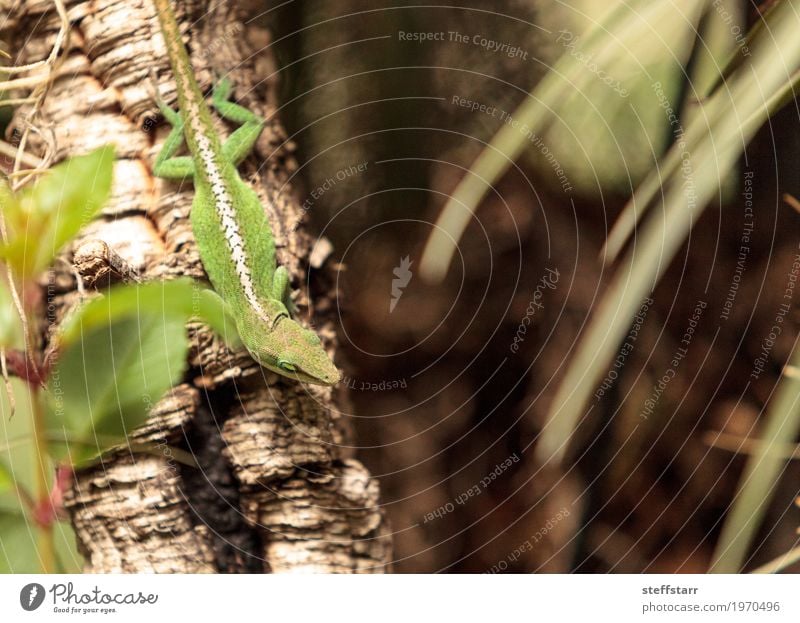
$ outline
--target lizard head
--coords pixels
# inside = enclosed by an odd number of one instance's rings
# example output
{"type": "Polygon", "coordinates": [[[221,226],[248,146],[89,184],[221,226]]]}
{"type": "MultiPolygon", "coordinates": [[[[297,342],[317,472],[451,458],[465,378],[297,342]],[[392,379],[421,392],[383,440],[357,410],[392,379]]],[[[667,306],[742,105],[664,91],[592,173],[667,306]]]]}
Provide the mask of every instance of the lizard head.
{"type": "Polygon", "coordinates": [[[279,315],[271,331],[258,330],[256,325],[250,325],[256,330],[242,332],[242,340],[253,358],[261,365],[283,376],[303,382],[331,386],[339,382],[341,374],[329,357],[316,333],[304,327],[286,315],[279,315]]]}

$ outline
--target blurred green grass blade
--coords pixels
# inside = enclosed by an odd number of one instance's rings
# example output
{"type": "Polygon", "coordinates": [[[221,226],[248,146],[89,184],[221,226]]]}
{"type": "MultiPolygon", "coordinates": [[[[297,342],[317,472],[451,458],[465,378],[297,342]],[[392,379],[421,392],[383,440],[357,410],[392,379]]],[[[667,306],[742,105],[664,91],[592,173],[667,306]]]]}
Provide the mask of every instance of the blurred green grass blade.
{"type": "Polygon", "coordinates": [[[732,36],[731,29],[735,26],[744,31],[744,11],[739,0],[720,0],[718,7],[709,6],[702,24],[702,29],[697,35],[698,50],[689,78],[689,89],[686,100],[700,100],[712,92],[714,86],[720,81],[723,70],[732,60],[742,58],[737,42],[732,36]],[[720,16],[718,11],[724,11],[733,17],[731,23],[727,23],[720,16]]]}
{"type": "MultiPolygon", "coordinates": [[[[566,92],[558,103],[552,121],[538,131],[523,154],[523,161],[529,164],[535,177],[556,190],[578,196],[619,195],[629,196],[642,179],[654,168],[657,160],[670,146],[670,126],[661,104],[662,98],[679,104],[684,95],[687,68],[697,65],[690,62],[699,47],[694,44],[705,3],[697,0],[677,0],[669,5],[656,6],[649,12],[639,12],[639,20],[629,34],[613,31],[602,50],[601,63],[582,55],[585,74],[595,74],[597,79],[587,81],[566,92]]],[[[566,44],[577,55],[580,39],[569,34],[566,44]]]]}
{"type": "MultiPolygon", "coordinates": [[[[690,74],[683,100],[681,114],[688,124],[692,123],[698,115],[704,114],[701,103],[713,93],[713,87],[732,58],[740,58],[750,53],[749,48],[745,50],[741,35],[747,32],[744,8],[738,0],[719,0],[714,4],[709,6],[704,18],[699,25],[700,29],[697,37],[695,57],[689,68],[690,74]],[[739,38],[735,37],[734,28],[738,28],[739,38]],[[730,21],[723,19],[724,14],[729,17],[730,21]]],[[[738,182],[736,178],[736,167],[721,181],[720,198],[723,203],[731,199],[735,193],[738,182]]]]}
{"type": "MultiPolygon", "coordinates": [[[[568,52],[563,55],[512,115],[518,125],[504,124],[491,141],[481,152],[444,207],[423,252],[419,267],[421,277],[431,283],[441,282],[448,269],[457,245],[477,206],[493,186],[520,155],[528,144],[527,130],[535,130],[543,128],[564,99],[596,78],[576,57],[568,52]]],[[[639,11],[647,13],[673,6],[672,0],[635,0],[615,3],[605,18],[598,22],[582,35],[580,50],[594,59],[599,64],[612,61],[607,57],[616,50],[607,46],[610,31],[615,39],[621,39],[643,27],[639,11]]]]}
{"type": "Polygon", "coordinates": [[[753,574],[771,574],[778,573],[789,566],[799,561],[800,561],[800,546],[792,549],[766,564],[752,571],[753,574]]]}
{"type": "MultiPolygon", "coordinates": [[[[682,164],[681,151],[672,149],[665,157],[662,164],[648,176],[627,203],[612,227],[605,244],[600,254],[606,261],[614,262],[649,207],[654,202],[666,178],[676,173],[682,164]]],[[[761,127],[766,117],[770,116],[793,99],[795,90],[800,84],[800,72],[795,71],[791,78],[766,100],[763,107],[751,113],[741,123],[742,134],[751,136],[761,127]]],[[[720,92],[704,108],[704,115],[698,116],[687,132],[685,141],[689,144],[699,137],[703,129],[704,119],[715,118],[722,114],[725,107],[731,108],[731,97],[720,92]]],[[[741,142],[741,135],[722,137],[719,142],[723,144],[741,142]]],[[[713,130],[715,123],[709,127],[713,130]]]]}
{"type": "MultiPolygon", "coordinates": [[[[670,259],[682,243],[695,218],[695,214],[687,208],[684,190],[679,183],[672,182],[665,198],[665,218],[650,220],[644,228],[641,242],[635,253],[629,253],[611,283],[586,333],[581,339],[553,400],[549,419],[538,442],[536,452],[541,461],[560,461],[566,452],[568,443],[579,422],[581,412],[628,329],[632,319],[644,299],[648,297],[668,265],[670,259]]],[[[696,165],[694,169],[697,176],[710,180],[715,179],[716,168],[711,150],[706,148],[704,152],[698,151],[698,160],[702,157],[704,166],[696,165]]],[[[737,152],[728,153],[726,160],[732,164],[737,152]]],[[[712,188],[706,195],[714,194],[712,188]]]]}
{"type": "MultiPolygon", "coordinates": [[[[606,261],[614,262],[654,201],[665,180],[681,166],[681,151],[673,149],[645,179],[625,206],[613,225],[600,254],[606,261]]],[[[701,99],[712,93],[702,104],[696,101],[693,108],[688,109],[686,129],[683,139],[687,145],[691,145],[702,135],[715,125],[716,121],[723,112],[735,105],[735,100],[725,82],[712,81],[705,75],[702,79],[703,85],[707,85],[708,93],[699,88],[696,93],[701,99]]],[[[792,99],[797,80],[787,80],[775,93],[768,96],[766,108],[771,114],[792,99]]],[[[753,124],[757,130],[763,122],[764,118],[759,109],[742,122],[743,133],[751,133],[753,124]]],[[[758,45],[758,39],[752,33],[763,33],[768,45],[772,34],[769,28],[765,30],[759,21],[751,30],[749,41],[750,45],[758,45]]],[[[742,63],[743,56],[737,51],[721,74],[726,75],[732,65],[738,68],[748,66],[742,63]]],[[[776,19],[774,12],[779,6],[773,7],[765,16],[763,20],[776,19]]],[[[714,136],[719,140],[740,140],[739,136],[714,136]]]]}
{"type": "MultiPolygon", "coordinates": [[[[708,93],[713,93],[717,89],[729,78],[736,69],[744,63],[746,59],[746,55],[742,54],[739,49],[735,49],[731,54],[723,66],[724,68],[720,73],[715,82],[708,93]]],[[[749,52],[754,40],[760,36],[770,19],[770,15],[780,3],[777,3],[770,6],[764,10],[761,16],[750,28],[747,32],[742,46],[749,52]]]]}
{"type": "MultiPolygon", "coordinates": [[[[800,18],[796,12],[800,0],[782,3],[771,15],[770,34],[754,52],[751,63],[740,68],[730,81],[730,107],[723,111],[704,135],[685,148],[689,160],[664,181],[663,218],[654,217],[645,223],[639,244],[629,251],[606,292],[595,315],[579,343],[551,405],[550,417],[537,444],[537,456],[542,462],[562,460],[589,397],[610,362],[640,304],[651,292],[707,203],[718,191],[721,177],[732,168],[743,148],[769,114],[768,105],[785,88],[800,64],[800,18]],[[688,187],[682,173],[684,165],[691,171],[692,184],[688,187]]],[[[668,157],[674,157],[674,152],[683,148],[676,144],[668,157]]]]}
{"type": "Polygon", "coordinates": [[[712,561],[710,571],[717,573],[735,573],[740,572],[756,532],[760,526],[762,519],[787,462],[776,450],[794,441],[800,431],[800,348],[796,344],[790,365],[786,367],[775,396],[767,411],[763,432],[753,454],[749,457],[729,513],[726,518],[712,561]]]}

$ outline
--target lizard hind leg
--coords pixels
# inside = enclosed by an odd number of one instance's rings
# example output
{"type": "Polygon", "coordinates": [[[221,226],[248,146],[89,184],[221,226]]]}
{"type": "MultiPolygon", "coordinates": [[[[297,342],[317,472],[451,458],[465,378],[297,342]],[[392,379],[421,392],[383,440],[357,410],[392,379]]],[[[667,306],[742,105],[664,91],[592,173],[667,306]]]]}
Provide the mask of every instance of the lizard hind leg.
{"type": "Polygon", "coordinates": [[[284,266],[278,266],[273,276],[272,295],[274,299],[282,302],[289,312],[290,316],[294,317],[297,310],[291,297],[290,275],[284,266]]]}

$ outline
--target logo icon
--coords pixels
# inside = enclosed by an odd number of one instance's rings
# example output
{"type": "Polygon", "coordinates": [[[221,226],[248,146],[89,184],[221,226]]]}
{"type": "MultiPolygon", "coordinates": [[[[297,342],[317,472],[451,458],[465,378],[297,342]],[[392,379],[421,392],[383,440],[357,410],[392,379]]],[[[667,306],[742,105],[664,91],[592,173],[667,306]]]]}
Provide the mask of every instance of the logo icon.
{"type": "Polygon", "coordinates": [[[412,277],[412,273],[410,269],[412,262],[408,255],[400,259],[400,264],[393,269],[393,273],[395,277],[392,281],[391,298],[389,308],[389,313],[393,312],[403,293],[403,289],[408,285],[412,277]]]}
{"type": "Polygon", "coordinates": [[[27,611],[33,611],[40,607],[44,600],[45,596],[45,589],[41,584],[35,583],[31,583],[24,586],[20,592],[20,603],[23,609],[27,611]]]}

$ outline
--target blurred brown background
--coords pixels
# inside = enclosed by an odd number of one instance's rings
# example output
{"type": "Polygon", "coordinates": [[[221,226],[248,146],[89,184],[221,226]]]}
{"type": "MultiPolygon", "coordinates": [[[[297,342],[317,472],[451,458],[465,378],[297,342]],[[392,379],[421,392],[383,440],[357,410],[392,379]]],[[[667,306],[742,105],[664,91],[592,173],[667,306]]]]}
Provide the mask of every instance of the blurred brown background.
{"type": "MultiPolygon", "coordinates": [[[[584,100],[565,101],[560,123],[543,140],[560,158],[572,187],[567,192],[534,143],[482,204],[460,243],[458,255],[443,285],[426,285],[415,272],[422,247],[443,204],[503,119],[453,103],[461,98],[511,113],[564,49],[558,32],[580,33],[591,3],[469,1],[456,6],[419,7],[417,3],[348,1],[287,4],[263,15],[272,27],[282,85],[282,118],[299,150],[296,178],[315,229],[330,240],[343,267],[339,284],[340,334],[347,360],[342,361],[351,395],[359,455],[379,481],[394,535],[397,572],[563,571],[600,572],[704,572],[743,465],[743,457],[720,445],[754,435],[757,417],[771,394],[799,327],[796,301],[757,381],[749,377],[775,317],[799,243],[800,216],[780,198],[783,193],[798,194],[798,111],[791,105],[762,130],[714,206],[706,211],[656,290],[618,379],[597,400],[566,469],[544,468],[531,455],[550,400],[590,309],[603,291],[611,267],[597,257],[608,230],[636,183],[669,144],[673,133],[650,90],[611,112],[584,100]],[[678,348],[699,300],[706,303],[686,354],[648,417],[641,412],[678,348]],[[753,230],[744,261],[740,256],[748,191],[752,193],[753,230]],[[511,347],[533,299],[539,302],[516,353],[511,347]],[[732,303],[726,311],[739,260],[744,262],[732,303]],[[406,33],[433,33],[426,41],[408,40],[406,33]],[[393,296],[393,280],[400,279],[400,296],[393,296]]],[[[798,470],[792,463],[780,483],[749,565],[764,563],[796,543],[798,470]]],[[[668,93],[677,98],[687,87],[683,73],[655,63],[668,93]]],[[[637,76],[623,60],[616,70],[627,85],[636,85],[637,76]]],[[[742,25],[757,18],[756,7],[741,3],[742,25]]],[[[691,64],[691,43],[678,39],[686,54],[671,63],[691,64]]]]}

